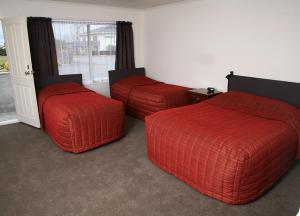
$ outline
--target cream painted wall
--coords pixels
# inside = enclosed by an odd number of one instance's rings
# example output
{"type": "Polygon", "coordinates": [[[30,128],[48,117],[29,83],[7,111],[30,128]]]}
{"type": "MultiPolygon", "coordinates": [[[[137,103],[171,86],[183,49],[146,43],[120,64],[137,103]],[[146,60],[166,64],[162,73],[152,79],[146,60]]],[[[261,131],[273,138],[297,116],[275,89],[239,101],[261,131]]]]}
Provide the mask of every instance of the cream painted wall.
{"type": "MultiPolygon", "coordinates": [[[[47,16],[55,18],[104,21],[123,20],[132,21],[134,30],[136,63],[137,66],[146,66],[148,75],[161,81],[194,87],[203,87],[212,86],[222,90],[226,90],[227,82],[224,77],[230,70],[234,70],[237,74],[290,81],[300,82],[300,45],[299,41],[300,35],[300,0],[195,0],[149,9],[144,11],[139,10],[109,7],[102,7],[93,5],[56,2],[39,2],[32,0],[1,0],[0,17],[17,16],[47,16]]],[[[108,84],[89,86],[108,96],[108,84]]]]}
{"type": "Polygon", "coordinates": [[[227,82],[224,77],[230,70],[234,70],[236,74],[289,81],[300,82],[300,0],[200,0],[175,4],[147,10],[145,14],[145,63],[148,75],[161,81],[194,87],[215,87],[221,90],[226,90],[227,82]]]}
{"type": "MultiPolygon", "coordinates": [[[[10,17],[17,16],[37,16],[50,17],[60,19],[88,20],[95,21],[118,21],[122,20],[127,21],[131,21],[133,25],[135,48],[135,57],[137,66],[144,66],[143,51],[143,11],[134,9],[130,9],[110,7],[104,7],[87,4],[82,4],[47,1],[40,2],[32,0],[1,0],[0,14],[0,18],[10,17]]],[[[88,87],[106,95],[109,95],[109,91],[107,83],[102,84],[97,84],[89,86],[88,87]]]]}

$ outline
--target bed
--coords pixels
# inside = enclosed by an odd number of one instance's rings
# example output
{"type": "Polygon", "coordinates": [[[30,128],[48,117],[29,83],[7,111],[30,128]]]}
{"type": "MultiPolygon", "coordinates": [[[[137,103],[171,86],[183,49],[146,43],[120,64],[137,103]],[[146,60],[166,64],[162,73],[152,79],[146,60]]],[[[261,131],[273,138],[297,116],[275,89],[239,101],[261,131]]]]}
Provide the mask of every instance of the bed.
{"type": "Polygon", "coordinates": [[[118,101],[105,97],[85,88],[81,84],[82,80],[81,75],[65,75],[61,76],[40,78],[38,82],[38,106],[42,128],[47,132],[54,142],[62,149],[67,152],[80,153],[100,146],[118,139],[123,136],[124,126],[124,112],[122,103],[118,101]]]}
{"type": "Polygon", "coordinates": [[[145,76],[145,68],[138,68],[130,70],[119,70],[109,71],[110,89],[111,97],[115,99],[123,102],[124,107],[129,114],[143,120],[147,116],[158,111],[181,106],[188,104],[186,92],[188,88],[180,86],[168,84],[154,80],[150,78],[145,76]]]}
{"type": "Polygon", "coordinates": [[[146,126],[147,146],[148,158],[157,166],[180,179],[200,192],[211,197],[230,204],[244,204],[255,200],[261,196],[291,168],[296,160],[300,158],[300,98],[295,94],[286,95],[287,92],[300,92],[300,84],[239,76],[232,74],[228,76],[229,81],[228,92],[197,104],[159,112],[145,118],[146,126]]]}

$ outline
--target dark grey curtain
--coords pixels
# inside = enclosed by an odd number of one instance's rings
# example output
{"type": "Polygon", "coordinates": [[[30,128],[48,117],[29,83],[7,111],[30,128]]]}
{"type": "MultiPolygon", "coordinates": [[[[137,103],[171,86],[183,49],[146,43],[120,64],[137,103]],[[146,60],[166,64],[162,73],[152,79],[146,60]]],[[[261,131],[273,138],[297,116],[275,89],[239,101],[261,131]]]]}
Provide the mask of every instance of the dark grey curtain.
{"type": "Polygon", "coordinates": [[[58,75],[58,68],[56,51],[54,33],[53,34],[52,22],[51,18],[37,17],[27,17],[27,24],[31,56],[33,70],[35,71],[34,78],[45,76],[53,76],[58,75]]]}
{"type": "Polygon", "coordinates": [[[132,23],[129,22],[119,21],[117,23],[117,27],[116,48],[116,57],[115,68],[116,70],[121,69],[131,69],[135,68],[134,49],[134,43],[133,36],[132,23]]]}

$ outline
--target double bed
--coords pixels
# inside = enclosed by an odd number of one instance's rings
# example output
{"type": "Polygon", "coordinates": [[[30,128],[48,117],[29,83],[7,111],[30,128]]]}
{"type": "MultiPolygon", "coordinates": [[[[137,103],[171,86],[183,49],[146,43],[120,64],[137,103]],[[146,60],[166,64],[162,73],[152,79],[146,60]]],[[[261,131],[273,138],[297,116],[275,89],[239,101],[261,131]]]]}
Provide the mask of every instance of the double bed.
{"type": "Polygon", "coordinates": [[[147,116],[159,111],[176,107],[187,105],[188,103],[186,92],[188,88],[180,86],[168,84],[154,80],[150,78],[145,76],[145,68],[135,68],[137,69],[125,70],[119,70],[109,71],[110,90],[111,98],[122,101],[125,109],[129,114],[140,119],[144,120],[145,116],[147,116]]]}
{"type": "Polygon", "coordinates": [[[100,146],[118,139],[123,136],[124,128],[124,112],[122,103],[118,101],[103,96],[82,86],[82,78],[80,74],[75,75],[68,75],[48,77],[43,77],[38,80],[38,105],[41,123],[42,127],[59,147],[65,151],[76,153],[83,152],[100,146]]]}
{"type": "Polygon", "coordinates": [[[300,158],[300,103],[299,96],[294,92],[300,92],[300,84],[238,76],[232,74],[228,76],[229,81],[228,92],[201,103],[169,110],[161,111],[145,118],[146,125],[147,145],[148,157],[154,164],[185,182],[203,194],[230,204],[242,204],[250,202],[258,198],[292,167],[295,161],[300,158]],[[292,92],[295,94],[285,95],[292,92]]]}

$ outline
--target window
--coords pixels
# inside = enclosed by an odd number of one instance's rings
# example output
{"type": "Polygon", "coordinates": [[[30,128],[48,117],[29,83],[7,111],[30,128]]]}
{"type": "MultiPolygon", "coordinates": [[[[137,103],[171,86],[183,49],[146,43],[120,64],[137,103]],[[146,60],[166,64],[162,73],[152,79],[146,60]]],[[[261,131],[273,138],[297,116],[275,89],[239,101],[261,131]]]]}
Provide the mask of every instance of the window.
{"type": "Polygon", "coordinates": [[[2,26],[1,19],[0,21],[0,73],[3,72],[8,72],[9,68],[8,64],[8,60],[6,50],[4,39],[4,36],[2,26]]]}
{"type": "Polygon", "coordinates": [[[89,84],[99,82],[108,82],[108,71],[115,69],[116,31],[116,23],[110,23],[85,22],[77,21],[67,21],[53,20],[53,27],[56,44],[56,49],[60,75],[81,73],[83,76],[83,80],[84,84],[89,84]]]}

